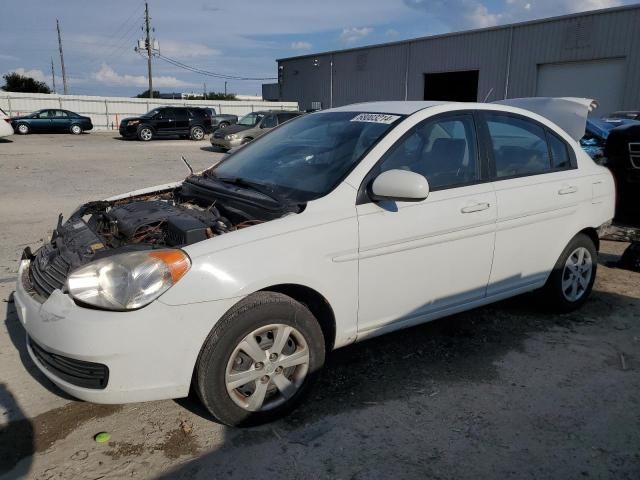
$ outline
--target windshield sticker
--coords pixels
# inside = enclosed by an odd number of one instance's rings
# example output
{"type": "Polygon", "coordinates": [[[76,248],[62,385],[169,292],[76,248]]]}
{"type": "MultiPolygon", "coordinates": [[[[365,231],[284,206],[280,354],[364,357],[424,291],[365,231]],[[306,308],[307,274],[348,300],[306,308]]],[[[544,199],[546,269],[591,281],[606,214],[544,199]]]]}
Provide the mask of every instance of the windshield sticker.
{"type": "Polygon", "coordinates": [[[349,121],[354,122],[367,122],[374,123],[391,124],[401,117],[397,115],[384,114],[372,113],[362,113],[358,115],[349,121]]]}

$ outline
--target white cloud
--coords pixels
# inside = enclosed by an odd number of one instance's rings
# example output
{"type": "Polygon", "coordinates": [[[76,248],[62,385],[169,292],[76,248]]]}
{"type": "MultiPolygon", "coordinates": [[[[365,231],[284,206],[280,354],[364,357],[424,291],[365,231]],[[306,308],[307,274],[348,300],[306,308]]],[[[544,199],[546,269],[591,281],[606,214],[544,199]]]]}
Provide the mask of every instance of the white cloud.
{"type": "Polygon", "coordinates": [[[291,49],[296,50],[307,50],[312,48],[312,44],[308,42],[302,41],[293,41],[295,42],[291,42],[290,47],[291,49]]]}
{"type": "Polygon", "coordinates": [[[623,0],[536,0],[504,0],[503,4],[490,11],[484,0],[404,0],[405,5],[421,12],[441,23],[450,31],[472,28],[480,28],[528,20],[611,7],[621,5],[623,0]]]}
{"type": "MultiPolygon", "coordinates": [[[[146,76],[142,75],[119,74],[112,68],[106,64],[102,64],[101,68],[96,72],[92,74],[93,79],[100,83],[111,86],[144,87],[148,87],[148,80],[146,76]]],[[[182,81],[173,76],[153,76],[153,84],[154,88],[192,87],[194,84],[182,81]]]]}
{"type": "Polygon", "coordinates": [[[193,58],[220,55],[221,51],[200,43],[190,42],[185,42],[173,40],[164,40],[160,39],[160,51],[162,55],[173,58],[193,58]]]}
{"type": "Polygon", "coordinates": [[[341,42],[346,45],[349,45],[357,42],[363,39],[369,35],[373,30],[372,28],[368,27],[348,27],[343,29],[339,37],[341,42]]]}

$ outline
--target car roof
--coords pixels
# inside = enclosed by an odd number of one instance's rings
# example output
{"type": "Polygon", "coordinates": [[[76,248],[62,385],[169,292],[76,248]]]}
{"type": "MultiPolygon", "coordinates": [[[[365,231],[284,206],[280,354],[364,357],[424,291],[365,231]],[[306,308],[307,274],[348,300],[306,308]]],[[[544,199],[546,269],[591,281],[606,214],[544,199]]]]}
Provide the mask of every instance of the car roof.
{"type": "Polygon", "coordinates": [[[368,102],[352,104],[330,109],[330,111],[341,112],[339,111],[348,112],[355,111],[360,112],[383,113],[409,115],[423,109],[435,106],[447,104],[455,102],[437,101],[380,101],[378,102],[368,102]]]}

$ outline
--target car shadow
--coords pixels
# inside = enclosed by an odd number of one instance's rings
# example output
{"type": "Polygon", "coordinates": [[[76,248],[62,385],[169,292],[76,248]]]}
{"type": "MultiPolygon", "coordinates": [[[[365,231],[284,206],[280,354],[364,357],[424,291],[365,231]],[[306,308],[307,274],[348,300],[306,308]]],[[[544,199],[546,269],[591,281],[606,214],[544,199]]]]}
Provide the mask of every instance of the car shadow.
{"type": "MultiPolygon", "coordinates": [[[[525,343],[533,334],[561,329],[572,332],[583,326],[610,327],[617,321],[610,313],[631,304],[640,307],[640,299],[612,293],[594,291],[593,297],[578,312],[560,315],[551,313],[541,306],[537,294],[528,294],[372,339],[334,351],[329,356],[318,383],[302,406],[284,418],[267,425],[244,429],[225,429],[223,444],[163,475],[163,479],[210,478],[214,473],[224,471],[232,465],[242,465],[242,473],[228,471],[230,477],[254,478],[266,462],[265,458],[284,456],[290,458],[290,449],[303,448],[320,469],[313,478],[332,478],[338,475],[331,463],[314,455],[320,445],[340,451],[344,459],[340,463],[359,465],[365,471],[358,448],[351,448],[351,440],[332,438],[332,430],[338,429],[346,434],[342,414],[355,414],[384,404],[396,406],[415,415],[412,422],[425,423],[439,430],[428,434],[447,436],[453,427],[446,420],[432,419],[427,409],[432,397],[461,385],[500,385],[500,366],[504,357],[511,352],[526,352],[525,343]],[[327,441],[340,444],[327,447],[327,441]]],[[[430,451],[436,447],[413,441],[412,428],[422,428],[403,421],[401,415],[397,418],[381,418],[384,428],[375,429],[362,425],[366,432],[354,433],[358,444],[388,445],[390,449],[379,452],[382,456],[401,451],[409,458],[430,457],[429,466],[433,462],[447,463],[444,457],[432,458],[430,451]]],[[[176,402],[193,413],[207,419],[213,419],[192,395],[176,402]]],[[[426,464],[409,463],[404,466],[414,473],[428,471],[426,464]]],[[[276,472],[286,461],[280,459],[279,466],[267,461],[276,472]]],[[[304,478],[303,474],[288,473],[285,478],[304,478]]],[[[455,418],[457,407],[451,406],[450,414],[455,418]]],[[[483,433],[478,431],[476,441],[482,441],[483,433]]],[[[359,475],[345,478],[370,478],[359,475]]],[[[493,415],[501,417],[498,407],[493,415]]]]}
{"type": "Polygon", "coordinates": [[[33,422],[26,417],[13,393],[9,389],[7,385],[0,383],[0,408],[5,411],[4,425],[0,427],[0,476],[11,471],[13,478],[26,478],[31,466],[35,449],[35,430],[33,422]],[[15,468],[22,459],[28,459],[20,464],[19,468],[15,468]]]}
{"type": "Polygon", "coordinates": [[[4,137],[0,137],[0,144],[7,143],[14,143],[14,140],[12,140],[8,138],[4,137]]]}

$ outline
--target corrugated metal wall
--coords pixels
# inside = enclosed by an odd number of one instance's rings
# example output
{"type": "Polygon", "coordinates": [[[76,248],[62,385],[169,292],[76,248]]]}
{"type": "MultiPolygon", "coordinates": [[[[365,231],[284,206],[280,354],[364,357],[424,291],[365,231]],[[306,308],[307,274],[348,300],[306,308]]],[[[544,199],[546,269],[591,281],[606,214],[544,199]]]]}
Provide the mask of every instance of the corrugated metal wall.
{"type": "Polygon", "coordinates": [[[0,92],[0,107],[10,115],[15,116],[32,112],[36,110],[48,108],[58,108],[72,111],[79,114],[91,117],[95,129],[117,129],[119,120],[125,117],[143,114],[156,107],[167,105],[176,105],[181,106],[188,105],[215,108],[218,113],[234,114],[240,116],[244,115],[253,111],[271,109],[298,110],[297,102],[224,101],[212,100],[208,101],[198,100],[143,99],[120,97],[110,97],[88,96],[0,92]]]}
{"type": "MultiPolygon", "coordinates": [[[[301,108],[311,108],[312,101],[321,101],[324,108],[371,100],[396,100],[405,98],[419,100],[424,99],[424,73],[430,73],[479,69],[478,100],[482,102],[488,94],[488,101],[505,98],[535,96],[537,71],[540,64],[615,58],[623,58],[626,65],[626,77],[621,109],[640,109],[640,5],[540,21],[377,46],[279,60],[281,95],[283,100],[299,101],[301,108]],[[333,59],[333,76],[329,67],[333,59]]],[[[602,88],[607,88],[607,78],[602,78],[602,88]]]]}

